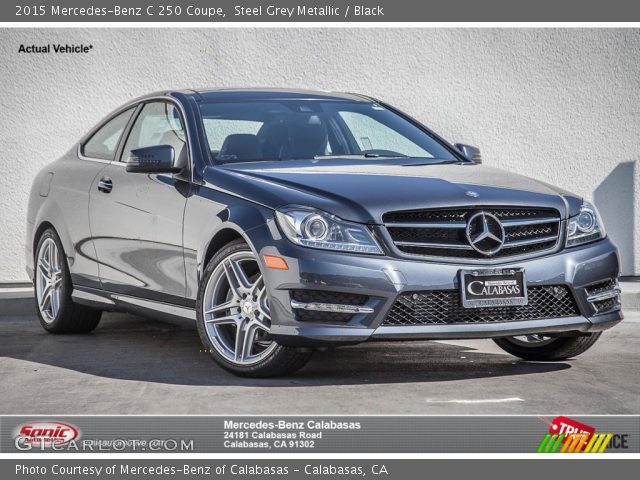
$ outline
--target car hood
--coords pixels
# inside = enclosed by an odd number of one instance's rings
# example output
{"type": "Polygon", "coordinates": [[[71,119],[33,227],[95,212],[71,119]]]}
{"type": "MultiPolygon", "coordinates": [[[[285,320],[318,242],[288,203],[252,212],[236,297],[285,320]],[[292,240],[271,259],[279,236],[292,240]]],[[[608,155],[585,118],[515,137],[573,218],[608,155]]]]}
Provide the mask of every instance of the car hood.
{"type": "Polygon", "coordinates": [[[402,159],[391,161],[342,159],[239,163],[207,168],[203,179],[215,188],[274,209],[287,205],[300,205],[314,207],[351,221],[381,224],[384,212],[403,210],[466,206],[528,206],[556,208],[564,218],[579,209],[581,199],[565,191],[528,177],[485,166],[473,164],[415,164],[402,159]]]}

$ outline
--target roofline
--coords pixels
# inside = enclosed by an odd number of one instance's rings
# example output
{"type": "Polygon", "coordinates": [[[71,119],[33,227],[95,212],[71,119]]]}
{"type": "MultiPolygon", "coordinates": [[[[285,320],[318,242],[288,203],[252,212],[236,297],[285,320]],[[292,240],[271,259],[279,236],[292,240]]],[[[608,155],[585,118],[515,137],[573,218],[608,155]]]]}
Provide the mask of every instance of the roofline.
{"type": "Polygon", "coordinates": [[[200,88],[173,90],[167,93],[180,93],[193,96],[202,101],[207,101],[207,94],[218,95],[222,96],[226,93],[240,95],[245,95],[249,98],[254,94],[257,96],[267,96],[272,93],[275,98],[281,99],[289,93],[294,97],[298,99],[303,99],[307,96],[309,99],[318,98],[333,98],[337,100],[343,100],[362,101],[371,102],[370,98],[364,95],[348,92],[331,91],[296,88],[256,87],[220,87],[218,88],[200,88]]]}

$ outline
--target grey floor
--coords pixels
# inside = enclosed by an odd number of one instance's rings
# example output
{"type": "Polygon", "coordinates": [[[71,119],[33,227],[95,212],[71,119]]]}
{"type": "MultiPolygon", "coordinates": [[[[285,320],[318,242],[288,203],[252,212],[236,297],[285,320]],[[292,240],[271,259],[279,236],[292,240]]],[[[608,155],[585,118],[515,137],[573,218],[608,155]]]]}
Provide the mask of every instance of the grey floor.
{"type": "Polygon", "coordinates": [[[106,314],[93,335],[59,336],[44,333],[34,317],[0,317],[0,414],[382,414],[640,414],[640,313],[629,313],[625,321],[605,334],[591,350],[576,359],[557,363],[523,362],[503,352],[489,340],[443,342],[375,343],[317,353],[307,367],[291,377],[257,380],[237,378],[219,369],[201,349],[197,333],[191,324],[165,323],[123,314],[106,314]]]}

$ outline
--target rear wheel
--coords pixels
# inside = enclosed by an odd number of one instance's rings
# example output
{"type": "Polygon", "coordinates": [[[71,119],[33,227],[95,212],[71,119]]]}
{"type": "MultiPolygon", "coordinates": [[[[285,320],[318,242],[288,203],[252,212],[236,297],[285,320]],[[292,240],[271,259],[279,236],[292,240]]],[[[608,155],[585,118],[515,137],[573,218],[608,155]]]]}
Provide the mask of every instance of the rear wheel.
{"type": "Polygon", "coordinates": [[[197,310],[198,330],[203,344],[218,364],[237,375],[255,377],[266,377],[290,374],[304,366],[311,356],[311,352],[277,344],[270,336],[271,320],[268,295],[256,256],[244,241],[236,240],[227,245],[213,257],[205,270],[198,295],[197,310]]]}
{"type": "Polygon", "coordinates": [[[495,343],[508,353],[526,360],[549,361],[558,361],[567,359],[581,354],[590,348],[597,341],[601,334],[601,331],[580,336],[570,337],[552,337],[536,334],[494,339],[495,343]]]}
{"type": "Polygon", "coordinates": [[[71,279],[63,248],[58,236],[53,229],[48,229],[41,235],[36,249],[35,264],[35,288],[38,318],[43,328],[51,333],[87,333],[96,328],[100,320],[102,312],[73,302],[71,297],[72,287],[71,279]]]}

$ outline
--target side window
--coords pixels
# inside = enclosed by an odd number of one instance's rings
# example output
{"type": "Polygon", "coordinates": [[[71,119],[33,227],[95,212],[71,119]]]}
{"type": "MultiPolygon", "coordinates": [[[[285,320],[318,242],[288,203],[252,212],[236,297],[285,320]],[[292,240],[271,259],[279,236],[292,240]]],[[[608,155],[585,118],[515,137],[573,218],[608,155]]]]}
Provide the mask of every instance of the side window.
{"type": "Polygon", "coordinates": [[[186,155],[185,134],[178,109],[173,105],[167,102],[152,102],[145,105],[135,122],[127,139],[120,161],[126,162],[129,157],[131,151],[140,148],[159,145],[171,145],[175,151],[176,158],[180,158],[181,155],[186,155]]]}
{"type": "Polygon", "coordinates": [[[121,136],[132,114],[134,109],[132,108],[119,114],[103,126],[84,144],[83,151],[83,155],[87,157],[108,160],[113,160],[121,136]]]}

